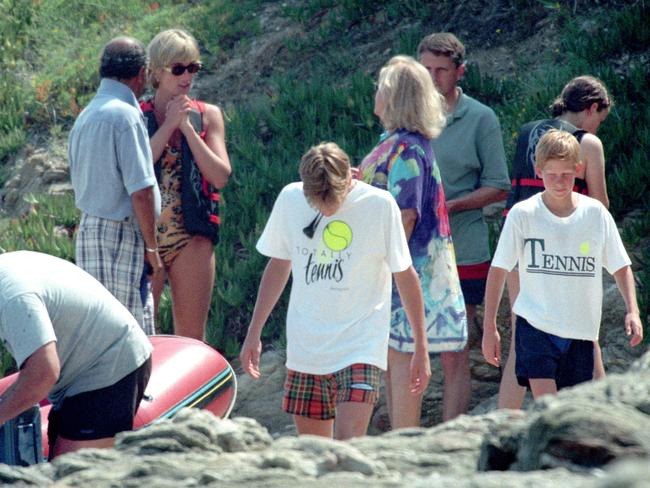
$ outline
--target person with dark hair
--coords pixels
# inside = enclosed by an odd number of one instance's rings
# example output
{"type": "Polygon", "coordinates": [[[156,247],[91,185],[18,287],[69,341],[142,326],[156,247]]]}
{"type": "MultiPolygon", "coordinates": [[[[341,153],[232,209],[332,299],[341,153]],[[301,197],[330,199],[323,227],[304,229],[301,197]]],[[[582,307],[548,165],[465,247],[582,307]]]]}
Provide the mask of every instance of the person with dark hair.
{"type": "Polygon", "coordinates": [[[121,38],[105,46],[101,56],[99,73],[101,78],[131,79],[136,77],[139,73],[141,68],[147,64],[146,53],[139,42],[128,42],[128,38],[121,38]]]}
{"type": "MultiPolygon", "coordinates": [[[[605,161],[602,143],[596,135],[597,130],[608,114],[613,102],[604,84],[593,76],[580,76],[570,80],[549,108],[553,118],[533,121],[526,124],[520,129],[513,165],[513,174],[512,189],[506,207],[506,212],[515,204],[544,190],[543,180],[535,176],[535,151],[539,141],[550,129],[558,129],[571,133],[579,141],[581,164],[578,169],[573,190],[599,200],[607,208],[609,204],[605,176],[605,161]]],[[[498,404],[499,408],[520,409],[526,393],[526,389],[518,385],[515,376],[515,336],[516,324],[513,313],[511,344],[501,380],[498,404]]],[[[519,271],[515,269],[507,275],[508,295],[512,308],[519,292],[519,271]]],[[[606,376],[599,344],[594,342],[594,380],[606,376]]]]}
{"type": "Polygon", "coordinates": [[[107,43],[101,54],[100,69],[101,82],[96,95],[78,117],[70,133],[68,151],[71,179],[75,195],[75,201],[82,214],[76,238],[76,263],[100,281],[134,316],[147,334],[154,334],[153,316],[144,313],[144,300],[151,300],[151,293],[141,294],[141,283],[146,262],[154,276],[160,273],[162,266],[155,234],[155,220],[160,211],[160,196],[153,168],[152,157],[146,125],[137,98],[145,91],[147,63],[145,49],[140,41],[127,37],[118,37],[107,43]]]}
{"type": "MultiPolygon", "coordinates": [[[[505,200],[510,184],[499,122],[493,110],[476,100],[466,95],[458,85],[465,72],[465,47],[455,35],[450,33],[434,33],[422,39],[418,48],[418,58],[428,71],[434,83],[446,100],[447,118],[446,125],[440,136],[431,142],[440,171],[447,205],[459,277],[466,307],[469,337],[469,343],[479,327],[475,327],[477,305],[482,304],[490,258],[488,227],[483,214],[483,208],[498,201],[505,200]]],[[[469,360],[469,345],[462,350],[442,352],[441,359],[444,377],[443,408],[443,420],[449,420],[467,411],[471,397],[471,380],[469,360]]]]}

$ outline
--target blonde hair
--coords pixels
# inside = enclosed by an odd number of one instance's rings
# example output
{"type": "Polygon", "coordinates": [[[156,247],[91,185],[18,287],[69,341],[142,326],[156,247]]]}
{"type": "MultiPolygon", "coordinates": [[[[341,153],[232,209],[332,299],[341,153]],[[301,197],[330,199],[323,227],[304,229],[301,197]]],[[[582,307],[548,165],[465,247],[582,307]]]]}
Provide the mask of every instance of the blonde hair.
{"type": "Polygon", "coordinates": [[[377,92],[383,99],[385,105],[381,118],[382,125],[388,130],[404,129],[420,133],[429,139],[437,137],[445,126],[444,99],[435,87],[429,74],[423,66],[413,58],[408,56],[395,56],[380,70],[377,92]]]}
{"type": "Polygon", "coordinates": [[[152,85],[154,89],[158,88],[159,82],[158,78],[161,71],[175,63],[180,63],[199,62],[200,54],[196,39],[184,30],[176,29],[171,29],[159,33],[152,39],[147,48],[147,52],[149,63],[149,74],[152,85]]]}
{"type": "Polygon", "coordinates": [[[318,207],[322,204],[340,204],[344,199],[348,189],[351,174],[349,157],[338,145],[332,142],[325,142],[312,147],[302,156],[299,168],[300,177],[303,183],[303,192],[309,203],[314,207],[318,207]]]}
{"type": "Polygon", "coordinates": [[[574,135],[568,132],[556,129],[549,129],[541,138],[537,144],[535,150],[535,164],[540,170],[544,168],[546,162],[552,159],[564,160],[573,165],[574,168],[580,164],[580,145],[574,135]]]}

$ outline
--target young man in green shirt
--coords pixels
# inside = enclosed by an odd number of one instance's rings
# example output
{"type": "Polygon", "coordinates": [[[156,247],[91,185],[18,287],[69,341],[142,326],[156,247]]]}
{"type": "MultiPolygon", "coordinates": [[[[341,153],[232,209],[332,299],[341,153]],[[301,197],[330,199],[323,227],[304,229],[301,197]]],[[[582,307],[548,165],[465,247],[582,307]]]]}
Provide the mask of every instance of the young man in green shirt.
{"type": "MultiPolygon", "coordinates": [[[[464,94],[458,84],[465,72],[465,47],[452,33],[434,33],[424,38],[418,48],[418,58],[429,72],[434,83],[446,100],[448,113],[446,126],[441,135],[432,142],[436,158],[442,177],[461,284],[466,305],[467,320],[470,325],[475,323],[477,305],[482,304],[490,261],[488,228],[483,215],[483,207],[505,199],[511,186],[508,174],[499,122],[493,111],[476,100],[464,94]]],[[[471,392],[469,361],[469,347],[462,352],[441,352],[444,379],[443,406],[443,420],[448,420],[468,411],[471,392]]]]}

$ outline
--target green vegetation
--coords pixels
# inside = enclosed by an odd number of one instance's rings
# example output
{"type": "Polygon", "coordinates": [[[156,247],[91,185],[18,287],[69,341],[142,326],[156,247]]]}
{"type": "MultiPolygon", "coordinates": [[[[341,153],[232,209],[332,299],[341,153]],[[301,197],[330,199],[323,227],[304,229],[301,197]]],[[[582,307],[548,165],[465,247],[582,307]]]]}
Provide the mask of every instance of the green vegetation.
{"type": "MultiPolygon", "coordinates": [[[[603,1],[584,18],[573,16],[574,2],[516,1],[497,15],[498,25],[483,27],[479,20],[461,25],[456,2],[405,0],[317,0],[298,2],[203,0],[110,0],[105,2],[72,0],[0,0],[1,63],[0,98],[0,164],[23,145],[28,132],[58,126],[65,130],[96,89],[98,51],[104,42],[117,34],[131,34],[147,42],[160,30],[178,26],[193,32],[201,44],[209,72],[242,52],[262,30],[261,13],[271,6],[303,27],[303,33],[284,41],[291,62],[280,61],[264,81],[263,94],[254,95],[233,107],[226,105],[228,146],[235,172],[223,193],[224,222],[217,250],[217,282],[208,329],[208,340],[231,357],[236,354],[250,317],[265,260],[253,248],[280,188],[296,178],[298,158],[309,146],[322,140],[336,140],[357,163],[373,145],[381,130],[372,113],[373,81],[378,65],[396,53],[413,54],[421,37],[441,25],[473,34],[467,36],[470,63],[463,87],[468,93],[493,107],[501,121],[507,153],[512,156],[517,129],[526,121],[547,116],[546,108],[571,77],[587,73],[600,77],[610,89],[616,103],[599,134],[604,143],[612,211],[619,219],[635,209],[648,212],[650,179],[646,157],[650,150],[650,115],[647,87],[650,6],[645,2],[603,1]],[[517,68],[500,77],[488,76],[471,63],[472,52],[491,43],[522,41],[528,33],[520,32],[539,20],[558,26],[558,49],[535,52],[515,61],[517,68]],[[391,33],[378,52],[357,52],[353,46],[369,46],[383,32],[391,33]]],[[[3,230],[0,245],[3,249],[33,248],[72,259],[72,248],[57,233],[60,225],[69,230],[74,214],[69,200],[55,209],[57,198],[39,199],[39,206],[23,220],[9,222],[3,230]]],[[[634,256],[642,266],[637,273],[643,317],[650,312],[648,225],[638,222],[625,228],[625,240],[643,250],[634,256]]],[[[282,342],[283,307],[277,307],[264,333],[267,340],[282,342]]],[[[166,294],[160,306],[163,330],[171,330],[170,300],[166,294]]],[[[480,19],[483,12],[476,2],[467,1],[466,20],[480,19]]]]}
{"type": "Polygon", "coordinates": [[[28,195],[24,198],[30,205],[30,211],[20,218],[11,219],[3,222],[2,235],[0,242],[0,252],[4,252],[20,250],[29,250],[42,252],[54,255],[74,262],[74,244],[72,238],[75,229],[79,221],[80,215],[74,204],[74,197],[70,194],[60,196],[38,196],[28,195]]]}

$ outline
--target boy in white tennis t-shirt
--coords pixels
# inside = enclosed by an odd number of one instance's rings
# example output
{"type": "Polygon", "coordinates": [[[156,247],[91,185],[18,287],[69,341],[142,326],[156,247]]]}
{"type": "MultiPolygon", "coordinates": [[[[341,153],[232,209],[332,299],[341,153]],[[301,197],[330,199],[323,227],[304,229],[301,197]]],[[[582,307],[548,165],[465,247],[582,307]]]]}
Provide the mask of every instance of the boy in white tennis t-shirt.
{"type": "Polygon", "coordinates": [[[333,142],[312,147],[302,158],[300,168],[301,182],[287,185],[279,195],[257,246],[258,251],[270,258],[262,277],[252,319],[240,355],[242,368],[255,379],[260,377],[261,330],[291,275],[293,279],[287,315],[287,378],[282,409],[292,414],[299,434],[311,434],[344,439],[365,434],[379,390],[381,370],[386,370],[391,302],[391,274],[395,280],[414,331],[416,350],[411,366],[411,390],[414,395],[423,392],[431,375],[424,330],[424,309],[419,281],[412,265],[397,204],[389,193],[353,179],[348,156],[333,142]]]}
{"type": "Polygon", "coordinates": [[[536,173],[544,181],[545,191],[515,205],[508,215],[489,271],[485,299],[483,354],[488,363],[500,366],[500,339],[496,326],[496,315],[507,273],[518,264],[521,289],[512,308],[517,317],[515,340],[516,362],[515,371],[520,384],[529,385],[534,397],[555,393],[557,389],[593,379],[593,342],[598,340],[602,308],[602,267],[614,276],[626,306],[625,333],[632,336],[629,344],[636,346],[641,342],[643,335],[630,260],[624,248],[613,218],[600,202],[572,191],[579,161],[579,144],[569,132],[550,129],[540,140],[536,149],[536,173]]]}

